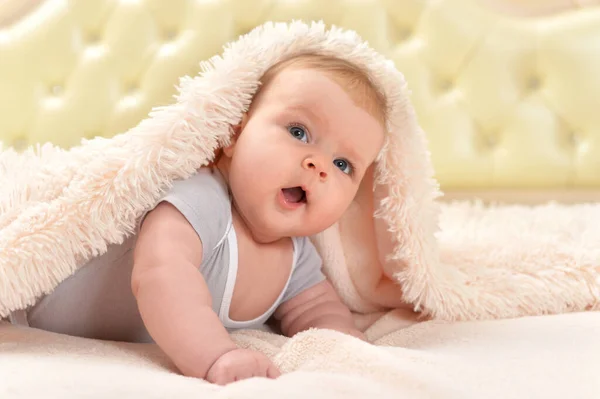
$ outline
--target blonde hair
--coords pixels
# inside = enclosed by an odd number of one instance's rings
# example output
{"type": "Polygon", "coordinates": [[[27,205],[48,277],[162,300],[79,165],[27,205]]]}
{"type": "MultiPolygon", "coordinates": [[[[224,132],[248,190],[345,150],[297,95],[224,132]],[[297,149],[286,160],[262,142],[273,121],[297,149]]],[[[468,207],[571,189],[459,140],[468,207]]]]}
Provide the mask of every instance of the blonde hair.
{"type": "Polygon", "coordinates": [[[344,89],[357,105],[363,108],[384,125],[387,118],[387,103],[385,97],[375,86],[365,71],[353,64],[342,59],[331,56],[309,53],[305,53],[279,62],[270,67],[263,75],[260,80],[261,85],[255,94],[252,103],[254,104],[260,96],[260,94],[279,73],[288,68],[299,68],[312,69],[323,72],[333,79],[344,89]]]}

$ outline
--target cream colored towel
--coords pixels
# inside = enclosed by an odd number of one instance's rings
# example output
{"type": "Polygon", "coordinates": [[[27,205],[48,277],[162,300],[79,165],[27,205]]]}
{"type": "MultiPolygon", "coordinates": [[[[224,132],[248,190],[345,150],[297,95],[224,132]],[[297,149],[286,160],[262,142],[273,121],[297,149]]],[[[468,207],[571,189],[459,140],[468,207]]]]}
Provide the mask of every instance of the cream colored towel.
{"type": "Polygon", "coordinates": [[[394,311],[367,330],[377,347],[330,330],[308,331],[290,339],[262,332],[246,331],[233,335],[239,345],[259,350],[271,356],[285,373],[277,380],[249,379],[223,387],[211,385],[201,380],[179,376],[156,346],[103,342],[76,338],[0,324],[0,397],[4,399],[85,397],[89,399],[126,398],[239,399],[320,398],[337,399],[382,398],[507,399],[534,398],[555,399],[597,399],[600,395],[600,314],[593,312],[506,320],[456,323],[427,322],[401,328],[406,322],[394,311]]]}

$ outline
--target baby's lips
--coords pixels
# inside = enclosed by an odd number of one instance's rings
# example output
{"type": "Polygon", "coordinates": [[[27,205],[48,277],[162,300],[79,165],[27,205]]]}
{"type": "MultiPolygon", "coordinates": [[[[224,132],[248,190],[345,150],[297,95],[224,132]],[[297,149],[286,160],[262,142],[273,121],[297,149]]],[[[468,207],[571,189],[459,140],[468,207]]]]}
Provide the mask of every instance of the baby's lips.
{"type": "Polygon", "coordinates": [[[303,199],[305,194],[301,187],[300,186],[297,186],[293,187],[281,189],[284,197],[287,202],[292,203],[298,203],[303,202],[302,199],[303,199]]]}
{"type": "Polygon", "coordinates": [[[301,187],[305,194],[306,202],[308,203],[311,197],[311,191],[308,187],[307,185],[302,185],[299,187],[301,187]]]}

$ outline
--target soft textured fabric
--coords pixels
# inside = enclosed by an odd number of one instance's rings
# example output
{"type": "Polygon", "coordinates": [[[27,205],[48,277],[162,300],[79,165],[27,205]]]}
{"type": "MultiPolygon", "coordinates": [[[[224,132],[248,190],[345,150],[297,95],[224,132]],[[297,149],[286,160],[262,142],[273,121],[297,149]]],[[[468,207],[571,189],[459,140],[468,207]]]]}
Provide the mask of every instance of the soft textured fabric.
{"type": "MultiPolygon", "coordinates": [[[[237,274],[238,257],[236,235],[232,223],[231,204],[227,186],[218,171],[204,168],[188,179],[177,181],[160,202],[168,202],[178,209],[196,231],[203,244],[203,259],[198,269],[206,282],[213,301],[213,309],[229,331],[245,328],[261,329],[279,305],[325,279],[321,271],[321,261],[314,247],[306,237],[296,237],[292,238],[294,252],[289,279],[279,297],[265,313],[252,320],[238,321],[229,319],[229,309],[237,274]]],[[[131,342],[153,342],[143,323],[130,287],[135,240],[135,235],[122,244],[111,246],[105,254],[93,259],[41,300],[27,312],[27,324],[32,327],[74,336],[131,342]]]]}
{"type": "Polygon", "coordinates": [[[128,344],[87,340],[0,324],[0,397],[5,399],[85,397],[89,399],[120,398],[242,399],[317,398],[330,399],[397,398],[489,399],[526,398],[563,399],[597,399],[600,395],[600,314],[594,312],[490,321],[452,323],[440,322],[415,323],[397,310],[382,318],[367,330],[367,335],[374,341],[375,346],[329,330],[311,330],[291,338],[255,331],[242,331],[231,334],[239,346],[256,349],[271,357],[284,373],[278,380],[249,379],[221,387],[178,375],[169,361],[155,345],[128,344]]]}
{"type": "MultiPolygon", "coordinates": [[[[439,232],[439,195],[423,132],[418,125],[403,76],[389,60],[372,49],[353,32],[296,22],[289,24],[265,24],[227,46],[222,54],[203,64],[203,73],[193,78],[183,78],[176,103],[156,109],[133,129],[109,139],[95,138],[67,151],[49,145],[20,154],[10,150],[0,152],[0,292],[0,317],[33,304],[39,296],[49,293],[91,258],[106,252],[108,245],[122,242],[131,234],[140,215],[154,205],[175,180],[185,179],[212,160],[216,149],[230,143],[231,126],[238,123],[249,106],[263,73],[276,62],[307,52],[336,56],[363,68],[388,101],[387,132],[383,148],[362,182],[353,202],[337,224],[311,238],[323,260],[324,271],[346,305],[357,314],[366,315],[409,305],[425,317],[454,320],[509,317],[595,309],[599,307],[598,205],[588,205],[580,215],[577,210],[545,208],[533,211],[513,209],[489,215],[487,236],[464,236],[484,226],[464,224],[454,234],[455,240],[439,232]],[[519,236],[526,227],[532,232],[525,241],[519,236]],[[542,250],[525,242],[537,244],[536,237],[545,244],[542,250]],[[503,239],[484,241],[497,234],[503,239]],[[517,221],[511,227],[506,220],[517,221]]],[[[470,212],[481,212],[473,207],[455,215],[469,222],[470,212]]]]}
{"type": "Polygon", "coordinates": [[[0,153],[0,180],[4,182],[0,195],[0,283],[7,289],[0,291],[0,317],[14,310],[32,305],[38,297],[48,293],[93,257],[106,252],[108,245],[123,242],[134,230],[137,219],[157,202],[174,181],[188,178],[213,160],[215,151],[230,142],[232,130],[248,109],[264,72],[276,63],[307,52],[339,57],[363,69],[387,101],[386,135],[384,145],[361,185],[353,203],[338,223],[311,239],[322,257],[324,269],[344,302],[354,311],[365,313],[406,305],[403,290],[398,283],[398,272],[414,268],[428,270],[436,265],[437,253],[434,238],[437,210],[434,200],[438,192],[423,134],[416,122],[404,79],[393,63],[372,49],[354,32],[335,28],[327,29],[323,23],[306,24],[295,22],[290,24],[265,24],[227,46],[222,54],[202,64],[200,76],[182,78],[176,102],[153,110],[149,117],[130,130],[109,139],[99,138],[83,141],[81,145],[65,151],[49,145],[37,152],[32,149],[20,155],[10,150],[0,153]]]}

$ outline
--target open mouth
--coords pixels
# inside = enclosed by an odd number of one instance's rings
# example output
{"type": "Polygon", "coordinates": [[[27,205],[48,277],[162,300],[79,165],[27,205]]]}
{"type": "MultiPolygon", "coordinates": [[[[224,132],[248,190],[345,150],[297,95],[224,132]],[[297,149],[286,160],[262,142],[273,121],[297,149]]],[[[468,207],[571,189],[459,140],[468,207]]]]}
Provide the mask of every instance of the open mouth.
{"type": "Polygon", "coordinates": [[[284,198],[287,203],[294,204],[301,204],[306,203],[306,193],[301,187],[297,186],[297,187],[286,188],[282,189],[282,193],[284,198]]]}

